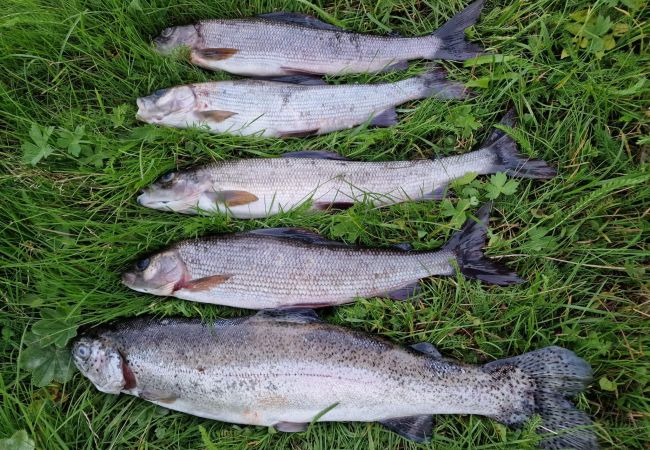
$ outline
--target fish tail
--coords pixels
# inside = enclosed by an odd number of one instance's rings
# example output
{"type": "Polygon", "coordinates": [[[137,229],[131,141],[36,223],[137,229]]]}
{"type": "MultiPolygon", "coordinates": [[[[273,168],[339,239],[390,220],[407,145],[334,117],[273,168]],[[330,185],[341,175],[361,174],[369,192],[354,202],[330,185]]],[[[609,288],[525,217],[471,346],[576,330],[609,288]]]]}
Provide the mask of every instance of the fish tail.
{"type": "Polygon", "coordinates": [[[417,97],[422,98],[434,97],[441,99],[464,99],[472,97],[476,95],[462,83],[447,79],[447,72],[441,68],[436,68],[414,78],[419,82],[417,97]]]}
{"type": "MultiPolygon", "coordinates": [[[[500,129],[496,129],[483,145],[481,149],[488,150],[494,157],[494,162],[488,173],[503,172],[511,176],[523,178],[548,179],[554,177],[557,173],[555,169],[551,167],[544,161],[540,159],[529,158],[519,152],[515,140],[500,129]]],[[[514,110],[510,110],[502,119],[500,124],[513,128],[515,124],[515,114],[514,110]]]]}
{"type": "Polygon", "coordinates": [[[443,249],[453,251],[456,256],[456,260],[461,273],[467,278],[480,280],[488,283],[505,286],[524,282],[517,275],[502,264],[485,256],[482,249],[485,245],[489,215],[492,205],[490,202],[483,205],[476,213],[477,221],[471,218],[466,221],[461,230],[455,233],[443,249]]]}
{"type": "Polygon", "coordinates": [[[552,346],[515,357],[494,361],[483,366],[483,370],[493,375],[501,382],[505,382],[512,387],[524,386],[522,396],[513,395],[513,401],[508,403],[500,414],[493,416],[494,419],[511,426],[520,426],[534,414],[538,414],[543,422],[536,432],[543,435],[540,447],[550,449],[570,448],[584,450],[599,448],[592,426],[592,422],[588,415],[576,408],[566,397],[573,396],[585,390],[592,378],[592,370],[589,364],[571,351],[557,346],[552,346]]]}
{"type": "Polygon", "coordinates": [[[462,11],[454,16],[431,35],[441,40],[441,46],[436,51],[433,56],[434,59],[462,60],[466,60],[483,54],[483,49],[479,46],[466,41],[464,33],[465,29],[475,24],[481,12],[485,0],[478,0],[468,6],[462,11]]]}

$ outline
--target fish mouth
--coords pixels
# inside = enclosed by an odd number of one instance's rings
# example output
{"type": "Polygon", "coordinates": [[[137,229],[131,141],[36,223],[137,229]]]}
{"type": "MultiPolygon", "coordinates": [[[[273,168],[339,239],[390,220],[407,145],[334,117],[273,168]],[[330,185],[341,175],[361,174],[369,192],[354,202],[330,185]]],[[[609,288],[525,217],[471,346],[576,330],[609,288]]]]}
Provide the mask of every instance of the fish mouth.
{"type": "Polygon", "coordinates": [[[132,287],[134,283],[136,278],[135,274],[128,272],[126,272],[122,274],[121,279],[122,283],[126,286],[131,288],[132,287]]]}
{"type": "Polygon", "coordinates": [[[142,113],[146,110],[145,99],[142,97],[136,99],[136,104],[138,108],[138,110],[136,113],[136,119],[142,121],[146,121],[146,119],[142,113]]]}
{"type": "Polygon", "coordinates": [[[142,206],[153,209],[169,211],[174,211],[174,209],[171,205],[173,202],[170,200],[151,200],[147,199],[146,194],[142,194],[137,197],[137,203],[142,206]]]}

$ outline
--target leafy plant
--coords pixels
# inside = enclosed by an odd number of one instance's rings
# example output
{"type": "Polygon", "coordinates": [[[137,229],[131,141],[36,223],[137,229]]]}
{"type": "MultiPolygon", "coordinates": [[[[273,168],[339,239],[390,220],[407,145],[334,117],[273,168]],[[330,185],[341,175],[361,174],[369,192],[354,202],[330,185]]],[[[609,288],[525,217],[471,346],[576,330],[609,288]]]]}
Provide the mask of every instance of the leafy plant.
{"type": "Polygon", "coordinates": [[[527,244],[527,248],[535,252],[539,252],[543,250],[547,252],[556,248],[557,248],[558,244],[557,239],[553,236],[549,236],[546,234],[550,231],[546,228],[542,227],[535,227],[528,230],[529,241],[527,244]]]}
{"type": "Polygon", "coordinates": [[[455,228],[460,228],[467,219],[467,211],[472,207],[478,205],[478,200],[474,201],[470,199],[459,199],[455,205],[448,199],[444,199],[441,204],[441,213],[447,217],[451,217],[450,225],[455,228]]]}
{"type": "Polygon", "coordinates": [[[492,200],[496,199],[502,195],[506,196],[513,195],[519,185],[518,181],[507,178],[506,173],[499,172],[490,176],[490,182],[485,185],[486,197],[492,200]]]}
{"type": "MultiPolygon", "coordinates": [[[[619,37],[628,32],[628,26],[624,23],[614,23],[609,16],[593,15],[591,10],[587,9],[576,12],[570,15],[571,21],[566,24],[564,28],[573,36],[571,40],[575,48],[582,49],[600,59],[604,56],[606,51],[612,50],[616,45],[616,37],[619,37]]],[[[570,54],[570,50],[566,48],[562,51],[561,58],[567,58],[570,54]]]]}
{"type": "Polygon", "coordinates": [[[454,108],[450,113],[448,119],[455,127],[461,130],[460,136],[465,137],[469,137],[473,131],[477,130],[481,127],[481,123],[477,121],[475,117],[472,113],[473,107],[470,105],[464,105],[454,108]]]}
{"type": "Polygon", "coordinates": [[[34,440],[30,438],[26,430],[19,430],[14,433],[10,438],[0,439],[0,449],[7,450],[34,450],[35,446],[34,440]]]}
{"type": "Polygon", "coordinates": [[[41,314],[42,319],[36,322],[32,327],[31,333],[28,333],[25,339],[26,345],[20,356],[20,361],[23,367],[32,373],[32,382],[39,387],[45,386],[53,381],[64,382],[70,379],[73,373],[73,367],[69,350],[66,347],[68,343],[76,334],[77,327],[74,323],[77,317],[61,309],[42,309],[41,314]]]}
{"type": "Polygon", "coordinates": [[[72,156],[77,157],[81,154],[82,148],[82,141],[85,131],[85,126],[81,125],[76,127],[74,131],[72,131],[65,129],[59,129],[58,133],[59,137],[56,144],[60,148],[64,149],[72,156]]]}
{"type": "Polygon", "coordinates": [[[49,140],[54,130],[54,126],[42,127],[34,123],[32,123],[29,133],[32,142],[24,142],[21,146],[22,152],[23,150],[22,160],[25,164],[29,164],[35,166],[40,160],[49,157],[56,149],[49,145],[49,140]]]}

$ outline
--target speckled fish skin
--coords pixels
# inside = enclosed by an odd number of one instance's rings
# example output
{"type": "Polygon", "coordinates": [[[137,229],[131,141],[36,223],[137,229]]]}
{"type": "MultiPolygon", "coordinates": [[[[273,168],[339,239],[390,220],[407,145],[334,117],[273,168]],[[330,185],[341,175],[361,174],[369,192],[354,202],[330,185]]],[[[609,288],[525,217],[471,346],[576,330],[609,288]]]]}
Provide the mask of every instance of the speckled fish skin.
{"type": "Polygon", "coordinates": [[[478,19],[484,0],[479,0],[455,16],[440,29],[430,35],[418,37],[401,37],[372,35],[349,32],[301,14],[291,13],[268,14],[255,18],[200,21],[196,24],[165,29],[155,40],[157,50],[165,55],[180,46],[190,47],[192,63],[213,70],[223,70],[244,76],[278,76],[301,73],[340,75],[354,73],[378,72],[404,66],[407,60],[428,59],[466,60],[481,54],[481,48],[464,40],[464,30],[478,19]]]}
{"type": "Polygon", "coordinates": [[[473,218],[468,219],[464,227],[454,235],[443,249],[436,251],[409,251],[391,248],[384,249],[349,246],[340,242],[330,241],[308,230],[292,228],[261,229],[248,232],[182,241],[135,264],[133,269],[124,273],[121,279],[125,285],[137,291],[156,295],[171,296],[187,300],[253,309],[288,307],[320,307],[348,303],[359,297],[389,296],[403,299],[406,291],[411,292],[420,279],[433,276],[454,275],[457,266],[464,276],[495,284],[506,285],[522,282],[515,273],[483,255],[482,250],[485,240],[490,205],[485,205],[476,213],[477,221],[473,218]]]}
{"type": "MultiPolygon", "coordinates": [[[[286,154],[281,158],[231,160],[164,175],[156,182],[143,190],[137,201],[142,205],[154,209],[192,214],[225,213],[241,219],[266,217],[295,208],[310,200],[312,209],[343,208],[357,202],[369,201],[377,207],[406,201],[439,199],[443,197],[450,182],[469,173],[488,174],[502,171],[512,176],[543,179],[553,177],[556,172],[543,161],[526,157],[518,152],[515,140],[497,129],[479,150],[462,155],[430,160],[373,162],[351,161],[329,152],[298,152],[286,154]]],[[[502,119],[501,124],[514,126],[514,113],[509,113],[502,119]]]]}
{"type": "Polygon", "coordinates": [[[227,133],[237,135],[255,135],[271,137],[288,137],[321,134],[353,127],[368,122],[383,126],[389,126],[397,123],[394,107],[408,101],[432,96],[442,99],[464,99],[470,94],[462,83],[446,80],[444,72],[437,70],[393,83],[333,85],[306,85],[264,80],[242,80],[209,82],[175,87],[158,91],[150,96],[138,98],[138,119],[149,123],[179,128],[202,127],[213,133],[227,133]]]}
{"type": "MultiPolygon", "coordinates": [[[[475,414],[490,417],[510,425],[520,424],[536,413],[542,414],[547,432],[571,425],[589,425],[589,419],[563,398],[582,391],[589,382],[592,373],[589,365],[567,349],[552,347],[480,366],[470,366],[443,359],[431,344],[419,344],[418,350],[401,348],[385,340],[322,322],[309,310],[298,311],[264,311],[252,316],[202,324],[197,320],[176,318],[132,320],[113,328],[91,332],[77,340],[73,347],[73,358],[78,368],[103,392],[138,396],[164,407],[206,418],[234,423],[277,427],[284,431],[301,431],[320,413],[331,407],[318,421],[349,421],[380,422],[410,439],[424,441],[431,436],[430,414],[475,414]],[[544,409],[552,399],[565,402],[549,416],[544,409]],[[417,425],[404,420],[418,415],[417,425]]],[[[577,448],[595,448],[595,441],[589,430],[566,435],[577,448]]],[[[545,447],[556,448],[557,438],[552,437],[545,447]]]]}

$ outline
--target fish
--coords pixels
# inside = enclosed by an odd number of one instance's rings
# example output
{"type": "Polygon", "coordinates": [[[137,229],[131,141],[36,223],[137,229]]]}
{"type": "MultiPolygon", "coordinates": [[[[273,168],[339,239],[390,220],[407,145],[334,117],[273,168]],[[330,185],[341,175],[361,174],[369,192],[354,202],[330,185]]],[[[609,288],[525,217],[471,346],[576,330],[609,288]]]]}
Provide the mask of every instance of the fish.
{"type": "MultiPolygon", "coordinates": [[[[529,158],[519,153],[516,142],[502,130],[496,129],[480,149],[463,155],[434,159],[375,162],[353,161],[332,152],[322,151],[303,151],[287,153],[278,158],[261,158],[229,160],[162,175],[156,182],[142,190],[137,200],[140,205],[157,210],[206,215],[220,213],[241,219],[262,218],[289,211],[310,202],[310,210],[338,210],[353,206],[356,202],[369,202],[376,206],[384,206],[408,201],[437,200],[446,197],[449,183],[470,173],[485,174],[504,172],[512,176],[525,178],[548,179],[556,175],[556,171],[542,160],[529,158]]],[[[501,121],[501,125],[514,127],[514,112],[510,111],[501,121]]]]}
{"type": "Polygon", "coordinates": [[[300,74],[339,75],[400,70],[407,68],[409,60],[450,60],[463,61],[483,54],[482,48],[465,40],[464,32],[467,27],[474,25],[480,15],[484,1],[480,0],[471,4],[430,35],[414,37],[370,35],[350,32],[305,14],[286,12],[276,12],[248,18],[207,20],[188,25],[166,28],[154,41],[155,47],[160,54],[167,55],[182,47],[190,48],[190,62],[207,69],[226,71],[237,75],[263,77],[300,74]]]}
{"type": "Polygon", "coordinates": [[[455,233],[442,249],[434,251],[414,251],[400,246],[396,248],[371,248],[347,245],[339,241],[332,241],[313,231],[299,228],[277,228],[259,229],[241,233],[217,235],[181,241],[163,250],[136,262],[132,268],[122,274],[122,284],[136,291],[161,296],[170,296],[191,301],[216,304],[249,309],[267,309],[297,307],[324,307],[352,302],[359,297],[387,297],[398,300],[404,300],[418,291],[420,279],[435,276],[452,276],[458,272],[467,278],[498,285],[508,285],[524,282],[515,273],[482,253],[491,204],[481,206],[475,218],[469,218],[461,229],[455,233]]]}
{"type": "Polygon", "coordinates": [[[137,99],[138,112],[135,118],[148,123],[179,128],[202,127],[211,133],[224,133],[243,136],[255,135],[259,136],[289,138],[323,134],[364,124],[385,127],[393,126],[398,123],[395,107],[408,101],[432,97],[440,99],[465,99],[474,95],[461,83],[446,79],[446,72],[441,69],[434,69],[420,75],[391,83],[331,85],[309,76],[280,77],[266,80],[253,79],[219,81],[191,84],[160,90],[151,95],[137,99]]]}
{"type": "Polygon", "coordinates": [[[598,445],[589,416],[578,409],[567,399],[584,391],[592,379],[591,365],[568,349],[552,346],[480,365],[468,365],[443,357],[433,345],[427,342],[401,347],[385,339],[324,322],[311,309],[301,310],[265,310],[251,316],[205,322],[190,318],[138,318],[88,331],[74,341],[71,351],[75,366],[102,393],[132,395],[166,408],[204,418],[231,423],[273,427],[282,432],[304,432],[312,422],[377,422],[406,438],[418,442],[427,442],[432,435],[433,416],[437,414],[471,414],[486,417],[512,427],[522,426],[534,415],[540,415],[541,448],[596,449],[598,445]]]}

